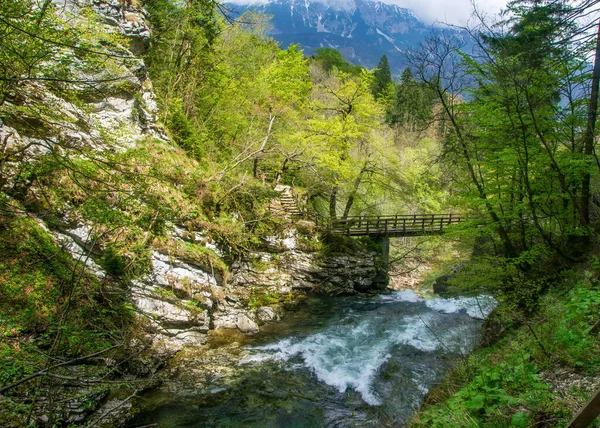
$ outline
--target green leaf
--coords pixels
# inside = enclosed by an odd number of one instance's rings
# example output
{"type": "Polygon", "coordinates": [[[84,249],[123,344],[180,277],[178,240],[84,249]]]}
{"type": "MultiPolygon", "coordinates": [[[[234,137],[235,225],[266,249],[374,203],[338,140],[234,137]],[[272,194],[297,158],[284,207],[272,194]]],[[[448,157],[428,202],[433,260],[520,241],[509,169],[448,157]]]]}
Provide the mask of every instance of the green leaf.
{"type": "Polygon", "coordinates": [[[529,425],[529,420],[528,415],[523,412],[519,412],[514,415],[513,416],[511,422],[511,426],[525,428],[529,425]]]}
{"type": "Polygon", "coordinates": [[[479,410],[485,407],[485,396],[482,394],[476,394],[478,395],[474,395],[469,401],[468,400],[465,406],[467,409],[474,410],[479,410]]]}

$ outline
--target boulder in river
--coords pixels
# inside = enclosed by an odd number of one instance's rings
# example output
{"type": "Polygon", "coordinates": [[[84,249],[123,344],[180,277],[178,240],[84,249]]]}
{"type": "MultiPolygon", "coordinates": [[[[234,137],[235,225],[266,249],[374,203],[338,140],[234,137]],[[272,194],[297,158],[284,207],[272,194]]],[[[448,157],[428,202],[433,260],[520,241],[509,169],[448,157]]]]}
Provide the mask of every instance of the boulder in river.
{"type": "Polygon", "coordinates": [[[243,333],[249,335],[253,335],[259,333],[259,328],[255,321],[254,321],[245,314],[239,313],[236,320],[236,325],[239,330],[243,333]]]}
{"type": "Polygon", "coordinates": [[[260,307],[257,311],[257,317],[259,321],[259,322],[266,323],[276,321],[280,319],[280,318],[276,312],[271,308],[266,306],[262,306],[264,307],[260,307]]]}

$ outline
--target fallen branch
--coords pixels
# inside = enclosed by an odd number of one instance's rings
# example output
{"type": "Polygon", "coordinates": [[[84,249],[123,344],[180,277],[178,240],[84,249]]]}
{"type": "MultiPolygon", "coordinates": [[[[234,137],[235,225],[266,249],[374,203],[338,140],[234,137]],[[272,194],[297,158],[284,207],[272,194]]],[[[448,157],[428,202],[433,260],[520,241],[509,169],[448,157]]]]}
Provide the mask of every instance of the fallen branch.
{"type": "Polygon", "coordinates": [[[4,394],[5,392],[33,379],[37,378],[37,377],[46,375],[50,371],[57,368],[69,365],[72,365],[78,362],[101,355],[109,351],[122,346],[121,344],[118,344],[97,352],[90,354],[61,363],[53,365],[45,369],[39,371],[17,381],[9,385],[0,388],[0,394],[4,394]]]}

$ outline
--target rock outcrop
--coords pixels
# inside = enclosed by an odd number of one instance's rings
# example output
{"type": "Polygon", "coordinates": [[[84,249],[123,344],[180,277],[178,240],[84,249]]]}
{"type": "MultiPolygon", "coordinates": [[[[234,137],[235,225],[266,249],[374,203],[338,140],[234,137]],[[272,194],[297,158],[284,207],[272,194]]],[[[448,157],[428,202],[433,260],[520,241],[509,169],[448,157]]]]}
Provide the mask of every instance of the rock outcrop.
{"type": "MultiPolygon", "coordinates": [[[[196,346],[204,344],[210,329],[236,329],[247,335],[257,334],[260,324],[274,322],[281,317],[280,310],[270,306],[291,293],[312,291],[339,294],[367,292],[382,286],[374,252],[356,256],[340,255],[320,256],[316,253],[301,249],[296,231],[291,231],[285,236],[268,240],[265,251],[254,253],[250,260],[237,261],[232,267],[229,281],[209,264],[170,253],[162,247],[151,250],[148,273],[130,282],[127,288],[131,301],[142,318],[153,342],[174,352],[187,345],[196,346]]],[[[97,12],[106,33],[118,32],[130,40],[130,52],[115,52],[124,59],[110,72],[123,78],[115,79],[96,79],[107,70],[91,70],[76,62],[72,66],[82,80],[99,81],[91,88],[84,84],[72,88],[83,102],[73,103],[39,83],[31,83],[21,90],[19,100],[6,99],[5,104],[16,103],[26,104],[35,99],[62,112],[62,119],[32,133],[16,118],[7,118],[0,125],[0,140],[7,142],[7,147],[28,147],[26,157],[31,159],[55,150],[54,145],[102,154],[136,147],[139,142],[150,137],[165,141],[166,137],[157,122],[157,107],[144,62],[136,55],[146,51],[151,36],[145,12],[135,1],[103,0],[55,0],[63,14],[74,17],[86,6],[97,12]]],[[[111,273],[103,269],[101,261],[106,246],[95,238],[97,231],[92,223],[74,215],[67,207],[64,212],[55,214],[51,228],[40,219],[39,223],[52,234],[59,245],[76,259],[82,261],[90,273],[105,281],[111,281],[111,273]]],[[[172,224],[167,227],[168,239],[178,245],[197,244],[218,256],[221,250],[200,233],[172,224]]]]}
{"type": "MultiPolygon", "coordinates": [[[[228,329],[250,336],[258,333],[262,325],[281,320],[283,303],[293,299],[294,293],[317,292],[344,294],[369,291],[380,286],[375,252],[357,256],[333,255],[324,257],[300,247],[300,238],[295,231],[267,241],[265,251],[254,253],[250,259],[238,261],[228,270],[223,266],[216,267],[211,263],[224,253],[200,231],[186,225],[162,222],[159,243],[152,241],[147,230],[137,229],[139,235],[147,235],[140,247],[146,258],[143,270],[134,275],[135,280],[107,269],[106,257],[113,242],[104,237],[114,225],[109,222],[101,223],[76,213],[75,205],[82,202],[65,198],[54,212],[32,209],[30,213],[63,250],[82,263],[88,273],[98,278],[103,290],[125,297],[135,310],[141,327],[124,345],[130,352],[120,368],[120,374],[152,379],[177,352],[206,344],[211,330],[228,329]],[[191,255],[185,252],[190,245],[199,251],[191,255]]],[[[20,87],[18,96],[3,101],[5,106],[13,106],[16,110],[37,102],[59,113],[55,121],[37,125],[33,133],[29,117],[0,117],[0,140],[8,149],[23,148],[24,157],[17,160],[23,166],[46,154],[73,150],[76,160],[82,160],[88,153],[103,162],[108,153],[122,153],[141,147],[144,141],[164,143],[167,138],[157,120],[157,105],[143,60],[136,56],[147,49],[150,38],[145,12],[132,0],[55,0],[63,14],[74,16],[85,7],[90,7],[100,15],[99,23],[107,34],[118,32],[130,40],[129,51],[113,46],[122,61],[109,71],[119,78],[100,78],[108,70],[91,70],[74,61],[73,66],[81,81],[97,81],[93,88],[84,84],[68,88],[76,95],[77,103],[37,81],[20,87]]],[[[117,418],[131,406],[108,396],[108,386],[101,394],[85,389],[83,399],[66,404],[64,418],[67,423],[79,423],[94,412],[117,418]],[[121,402],[119,410],[110,407],[121,402]]],[[[132,217],[128,204],[146,205],[140,196],[132,193],[119,214],[132,217]]],[[[7,169],[2,184],[11,187],[18,176],[7,169]]],[[[119,263],[132,263],[137,255],[132,252],[120,255],[119,263]]],[[[77,365],[60,374],[66,378],[77,378],[77,365]]],[[[24,194],[37,191],[34,185],[26,182],[24,194]]]]}
{"type": "Polygon", "coordinates": [[[299,244],[300,238],[295,230],[290,230],[287,235],[279,238],[272,237],[267,243],[268,251],[252,253],[252,260],[244,260],[233,264],[230,281],[225,286],[225,299],[219,303],[212,315],[215,328],[238,328],[246,334],[254,334],[254,329],[246,331],[241,329],[237,320],[241,317],[250,319],[257,324],[273,322],[282,317],[280,302],[290,295],[301,293],[314,293],[339,295],[374,292],[387,287],[386,277],[382,272],[379,261],[380,254],[373,252],[366,252],[353,255],[339,254],[324,255],[301,248],[299,244]]]}
{"type": "Polygon", "coordinates": [[[230,286],[247,288],[258,287],[265,289],[273,288],[281,292],[289,292],[297,290],[306,291],[324,292],[338,294],[353,294],[359,292],[372,292],[386,287],[387,283],[381,276],[381,270],[378,266],[379,253],[372,251],[352,255],[344,254],[322,254],[301,248],[298,242],[299,238],[295,230],[291,230],[287,235],[279,239],[273,238],[267,243],[269,251],[253,253],[254,261],[245,261],[235,264],[231,270],[235,273],[230,286]]]}

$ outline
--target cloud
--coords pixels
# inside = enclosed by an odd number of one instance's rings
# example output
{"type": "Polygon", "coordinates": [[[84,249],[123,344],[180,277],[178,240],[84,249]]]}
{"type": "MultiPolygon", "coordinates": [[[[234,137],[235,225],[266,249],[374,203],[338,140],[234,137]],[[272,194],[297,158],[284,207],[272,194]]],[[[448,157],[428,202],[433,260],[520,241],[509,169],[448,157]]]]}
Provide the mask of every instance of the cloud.
{"type": "MultiPolygon", "coordinates": [[[[384,3],[395,4],[401,7],[410,9],[414,11],[416,16],[427,24],[438,22],[460,25],[466,24],[473,11],[472,0],[380,0],[384,3]]],[[[506,5],[507,0],[475,0],[477,8],[483,13],[491,15],[499,13],[502,7],[506,5]]],[[[311,0],[332,5],[336,5],[341,8],[345,7],[350,2],[354,0],[311,0]]],[[[268,3],[268,0],[228,0],[228,2],[236,4],[261,4],[268,3]]]]}
{"type": "Polygon", "coordinates": [[[268,0],[228,0],[224,3],[228,3],[240,5],[250,5],[265,4],[271,2],[268,0]]]}
{"type": "MultiPolygon", "coordinates": [[[[460,25],[466,24],[473,11],[473,5],[471,0],[384,0],[383,3],[395,4],[401,7],[412,9],[417,17],[428,24],[439,22],[460,25]]],[[[502,8],[506,5],[506,0],[481,0],[475,2],[475,5],[480,12],[490,15],[498,14],[502,8]]]]}

